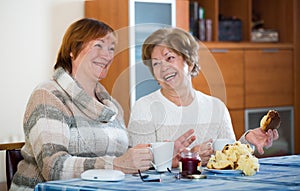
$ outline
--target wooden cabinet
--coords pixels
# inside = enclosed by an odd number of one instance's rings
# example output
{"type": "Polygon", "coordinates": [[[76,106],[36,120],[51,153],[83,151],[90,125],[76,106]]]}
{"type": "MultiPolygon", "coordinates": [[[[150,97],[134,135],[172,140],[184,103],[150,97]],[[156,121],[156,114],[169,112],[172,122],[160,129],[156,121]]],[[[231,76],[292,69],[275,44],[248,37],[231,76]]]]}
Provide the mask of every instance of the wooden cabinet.
{"type": "Polygon", "coordinates": [[[244,49],[222,49],[218,48],[206,49],[201,48],[199,52],[199,62],[201,67],[201,71],[199,75],[193,79],[193,84],[194,88],[199,90],[209,95],[217,97],[223,101],[228,108],[230,113],[235,134],[237,139],[245,132],[244,121],[244,72],[245,74],[244,65],[244,49]]]}
{"type": "Polygon", "coordinates": [[[224,102],[227,106],[229,110],[231,117],[234,130],[237,140],[243,134],[245,130],[244,123],[244,72],[245,74],[244,65],[244,50],[232,49],[211,49],[213,55],[219,67],[222,72],[222,75],[224,79],[226,91],[226,99],[224,102]]]}
{"type": "Polygon", "coordinates": [[[245,51],[245,108],[266,107],[285,106],[289,106],[293,105],[293,97],[294,93],[293,80],[294,82],[293,73],[293,55],[292,50],[268,49],[257,49],[253,50],[249,50],[245,51]]]}
{"type": "Polygon", "coordinates": [[[221,15],[227,18],[232,17],[240,19],[242,23],[242,41],[250,41],[253,23],[252,19],[257,16],[263,24],[263,28],[268,29],[274,29],[278,31],[279,35],[279,42],[293,42],[293,0],[189,0],[198,2],[199,6],[203,7],[204,9],[206,19],[212,19],[213,37],[213,41],[219,41],[218,35],[219,35],[218,27],[219,25],[219,16],[221,15]]]}
{"type": "Polygon", "coordinates": [[[211,56],[209,52],[204,53],[200,51],[199,55],[200,59],[199,63],[201,67],[201,72],[199,76],[193,79],[193,84],[195,88],[209,94],[219,98],[226,104],[229,109],[240,109],[244,108],[244,55],[243,50],[217,49],[211,49],[211,56]],[[213,57],[209,59],[209,57],[213,57]]]}
{"type": "Polygon", "coordinates": [[[199,61],[201,68],[201,72],[199,76],[193,79],[193,84],[195,88],[207,94],[220,98],[227,106],[230,112],[235,133],[238,138],[245,131],[244,112],[245,109],[260,108],[268,108],[286,106],[293,106],[294,102],[294,96],[293,49],[291,45],[287,44],[275,45],[277,44],[261,44],[259,48],[251,43],[236,44],[206,43],[207,47],[200,42],[199,61]]]}
{"type": "MultiPolygon", "coordinates": [[[[225,102],[229,109],[237,138],[241,135],[244,130],[244,109],[251,108],[292,105],[294,108],[295,130],[295,153],[300,153],[300,141],[299,132],[300,126],[299,115],[300,111],[299,96],[299,73],[300,57],[298,53],[300,48],[300,26],[299,22],[300,4],[297,0],[176,0],[176,26],[189,31],[189,2],[196,1],[205,9],[205,17],[212,20],[212,42],[199,43],[203,46],[207,47],[210,51],[200,51],[200,64],[202,68],[202,73],[197,77],[193,79],[194,87],[206,93],[218,97],[225,102]],[[242,42],[221,42],[218,37],[219,15],[221,14],[226,17],[234,17],[239,18],[242,22],[242,42]],[[251,42],[252,20],[252,16],[259,16],[263,23],[264,29],[274,29],[278,31],[279,37],[279,43],[255,43],[251,42]],[[217,71],[216,75],[213,71],[217,71]]],[[[108,76],[102,82],[106,87],[121,104],[125,112],[125,122],[129,119],[130,107],[129,66],[129,49],[118,50],[114,63],[111,67],[108,76]]],[[[107,1],[101,0],[85,0],[85,17],[92,17],[110,24],[114,29],[118,30],[129,26],[129,0],[111,0],[107,1]]],[[[124,44],[129,44],[129,35],[124,32],[120,42],[124,44]]]]}
{"type": "MultiPolygon", "coordinates": [[[[114,62],[111,66],[108,74],[106,78],[101,81],[101,82],[111,94],[113,91],[113,97],[118,100],[122,107],[124,111],[125,122],[127,122],[129,115],[129,105],[130,107],[129,98],[129,73],[128,69],[129,65],[129,49],[124,49],[122,50],[117,50],[114,58],[114,62]],[[118,83],[115,82],[118,81],[118,83]]],[[[129,17],[128,19],[129,11],[129,7],[128,0],[111,0],[107,1],[97,0],[91,1],[85,1],[85,17],[94,18],[104,22],[108,24],[115,30],[120,30],[124,28],[129,26],[129,17]]],[[[120,41],[123,45],[120,47],[128,47],[129,41],[128,34],[128,30],[123,30],[118,33],[120,41]]]]}
{"type": "Polygon", "coordinates": [[[215,59],[218,64],[222,73],[225,83],[226,91],[226,95],[227,101],[224,102],[227,103],[227,107],[230,109],[240,109],[244,108],[244,67],[243,63],[244,55],[243,50],[215,49],[211,50],[215,59]]]}
{"type": "Polygon", "coordinates": [[[194,88],[203,92],[209,95],[215,96],[220,99],[226,104],[228,108],[230,113],[235,134],[238,139],[241,136],[245,130],[244,125],[244,49],[226,49],[214,48],[208,49],[204,44],[200,43],[199,59],[199,63],[201,67],[201,71],[199,75],[192,80],[194,88]]]}
{"type": "Polygon", "coordinates": [[[295,8],[293,9],[294,15],[294,24],[293,22],[294,28],[294,78],[294,117],[295,121],[294,126],[294,132],[295,136],[294,137],[295,153],[300,153],[300,118],[299,120],[300,112],[300,53],[299,55],[300,49],[300,21],[299,23],[300,15],[300,1],[296,0],[295,1],[293,7],[295,8]]]}
{"type": "Polygon", "coordinates": [[[233,126],[235,135],[236,135],[236,139],[239,139],[245,131],[244,116],[244,109],[230,109],[229,111],[230,113],[233,126]]]}

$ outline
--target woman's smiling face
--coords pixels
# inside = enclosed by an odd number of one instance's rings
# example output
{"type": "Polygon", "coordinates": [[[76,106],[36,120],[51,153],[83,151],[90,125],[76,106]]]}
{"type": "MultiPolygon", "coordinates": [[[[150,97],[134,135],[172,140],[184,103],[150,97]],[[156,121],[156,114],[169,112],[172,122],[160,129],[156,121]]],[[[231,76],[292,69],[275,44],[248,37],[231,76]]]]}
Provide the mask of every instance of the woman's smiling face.
{"type": "Polygon", "coordinates": [[[185,86],[189,82],[186,80],[190,80],[190,76],[189,74],[191,70],[191,68],[186,62],[181,55],[179,55],[171,49],[169,49],[165,46],[161,45],[158,45],[154,47],[154,48],[151,55],[151,60],[153,71],[155,77],[158,81],[162,88],[166,88],[177,89],[185,86]]]}
{"type": "Polygon", "coordinates": [[[75,71],[75,79],[77,75],[78,77],[84,75],[88,76],[94,80],[97,81],[105,78],[108,72],[110,66],[113,60],[114,55],[115,51],[115,43],[116,39],[113,33],[108,33],[108,34],[101,38],[94,40],[93,40],[86,44],[76,59],[72,61],[73,67],[73,75],[75,71]]]}

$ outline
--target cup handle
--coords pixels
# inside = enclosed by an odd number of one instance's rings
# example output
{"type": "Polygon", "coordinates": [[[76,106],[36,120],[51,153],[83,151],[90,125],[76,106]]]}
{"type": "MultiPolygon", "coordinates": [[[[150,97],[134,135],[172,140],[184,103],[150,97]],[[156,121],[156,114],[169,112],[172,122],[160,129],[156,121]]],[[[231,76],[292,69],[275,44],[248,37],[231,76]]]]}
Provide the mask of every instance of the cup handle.
{"type": "Polygon", "coordinates": [[[157,170],[157,166],[151,161],[151,165],[157,170]]]}
{"type": "MultiPolygon", "coordinates": [[[[155,162],[151,161],[151,165],[156,169],[157,169],[157,166],[153,163],[155,162]]],[[[148,148],[152,153],[153,156],[153,151],[151,147],[148,147],[148,148]]]]}

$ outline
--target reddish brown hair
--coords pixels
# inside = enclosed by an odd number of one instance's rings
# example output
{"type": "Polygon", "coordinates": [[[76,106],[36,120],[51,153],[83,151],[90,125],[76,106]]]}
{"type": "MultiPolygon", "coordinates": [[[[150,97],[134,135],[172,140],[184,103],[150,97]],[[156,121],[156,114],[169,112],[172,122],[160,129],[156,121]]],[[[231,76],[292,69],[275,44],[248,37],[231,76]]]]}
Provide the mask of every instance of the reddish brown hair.
{"type": "Polygon", "coordinates": [[[75,60],[77,57],[84,47],[84,45],[93,40],[103,37],[109,33],[114,32],[114,30],[108,25],[100,21],[94,19],[88,18],[84,18],[77,21],[70,25],[65,34],[58,54],[56,63],[54,69],[61,67],[71,74],[72,72],[72,65],[70,53],[71,52],[75,60]]]}

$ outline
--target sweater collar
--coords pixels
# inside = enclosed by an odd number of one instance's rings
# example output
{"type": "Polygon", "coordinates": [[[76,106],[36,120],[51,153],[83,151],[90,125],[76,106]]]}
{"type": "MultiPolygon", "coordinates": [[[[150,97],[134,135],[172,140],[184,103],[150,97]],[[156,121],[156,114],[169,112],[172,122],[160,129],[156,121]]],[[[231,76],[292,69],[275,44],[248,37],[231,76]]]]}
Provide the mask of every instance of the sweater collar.
{"type": "Polygon", "coordinates": [[[98,82],[95,85],[95,94],[100,101],[97,100],[87,94],[81,87],[73,77],[69,74],[62,68],[57,68],[54,73],[53,78],[58,84],[66,93],[77,107],[80,110],[88,117],[95,120],[102,122],[107,122],[111,121],[115,119],[118,112],[117,107],[111,102],[111,98],[103,86],[98,82]],[[102,95],[106,95],[106,98],[100,97],[102,95]]]}

